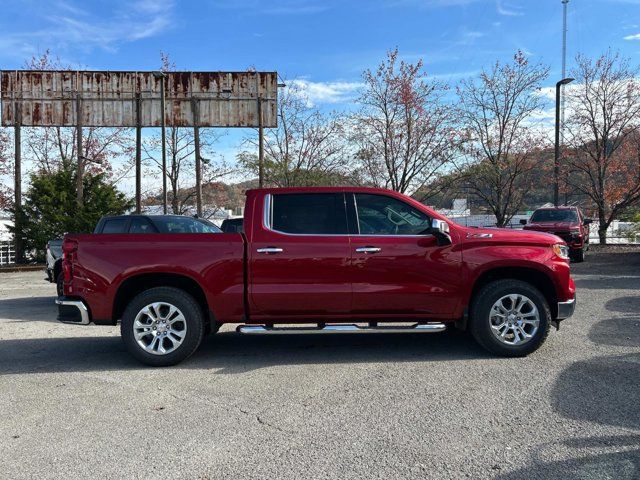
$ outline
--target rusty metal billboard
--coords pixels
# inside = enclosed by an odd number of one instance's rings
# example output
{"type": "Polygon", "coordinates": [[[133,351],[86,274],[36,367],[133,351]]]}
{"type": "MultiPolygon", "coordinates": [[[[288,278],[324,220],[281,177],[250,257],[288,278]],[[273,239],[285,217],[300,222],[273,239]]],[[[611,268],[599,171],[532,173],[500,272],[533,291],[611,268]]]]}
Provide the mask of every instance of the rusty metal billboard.
{"type": "MultiPolygon", "coordinates": [[[[161,95],[163,78],[154,72],[118,71],[57,71],[1,70],[0,78],[1,124],[9,127],[18,123],[23,126],[78,126],[78,109],[80,113],[80,125],[100,127],[137,127],[137,105],[140,105],[140,127],[161,127],[161,95]]],[[[164,80],[166,126],[190,127],[195,126],[208,127],[259,127],[258,111],[262,109],[262,127],[277,127],[276,105],[278,84],[276,72],[167,72],[164,80]],[[194,110],[199,118],[194,119],[194,110]]]]}

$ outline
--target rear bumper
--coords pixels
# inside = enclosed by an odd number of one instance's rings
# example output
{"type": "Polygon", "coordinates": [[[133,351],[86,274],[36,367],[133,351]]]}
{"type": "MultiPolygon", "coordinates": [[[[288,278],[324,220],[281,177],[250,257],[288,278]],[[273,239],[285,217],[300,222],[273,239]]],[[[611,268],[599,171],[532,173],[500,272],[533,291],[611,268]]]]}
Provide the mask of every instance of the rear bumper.
{"type": "Polygon", "coordinates": [[[63,323],[82,325],[88,325],[91,321],[89,311],[85,303],[81,300],[69,298],[65,296],[60,296],[55,301],[58,307],[58,320],[63,323]]]}
{"type": "Polygon", "coordinates": [[[563,302],[558,302],[557,307],[557,315],[556,320],[562,320],[568,318],[573,315],[575,308],[576,300],[575,296],[573,299],[563,302]]]}

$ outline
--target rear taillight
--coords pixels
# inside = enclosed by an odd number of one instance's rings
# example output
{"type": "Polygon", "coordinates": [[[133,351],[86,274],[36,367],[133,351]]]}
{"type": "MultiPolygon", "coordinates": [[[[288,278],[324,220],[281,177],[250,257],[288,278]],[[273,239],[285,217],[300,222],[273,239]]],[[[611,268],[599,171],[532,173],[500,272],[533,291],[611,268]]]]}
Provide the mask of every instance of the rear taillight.
{"type": "Polygon", "coordinates": [[[77,241],[68,239],[65,238],[62,245],[62,253],[63,251],[62,260],[62,270],[64,282],[67,283],[71,282],[73,275],[73,266],[74,256],[78,246],[77,241]]]}

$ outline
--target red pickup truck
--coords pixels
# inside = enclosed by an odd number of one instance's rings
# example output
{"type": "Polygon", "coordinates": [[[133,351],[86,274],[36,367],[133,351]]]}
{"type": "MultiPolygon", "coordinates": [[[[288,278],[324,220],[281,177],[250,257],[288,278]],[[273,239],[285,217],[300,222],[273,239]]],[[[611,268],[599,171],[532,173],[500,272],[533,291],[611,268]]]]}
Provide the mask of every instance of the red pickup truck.
{"type": "Polygon", "coordinates": [[[537,349],[544,341],[551,326],[572,315],[575,305],[575,286],[570,274],[567,245],[558,237],[544,233],[461,227],[413,199],[392,191],[369,188],[308,188],[263,189],[247,191],[243,233],[146,233],[66,235],[63,244],[64,295],[57,299],[60,320],[66,323],[121,325],[121,334],[130,353],[142,362],[155,366],[173,365],[194,353],[205,334],[217,331],[221,324],[237,322],[240,333],[365,331],[441,331],[451,325],[470,331],[483,347],[502,356],[523,356],[537,349]]]}
{"type": "Polygon", "coordinates": [[[573,261],[578,262],[583,262],[587,251],[589,247],[590,225],[592,220],[584,217],[580,209],[574,206],[560,206],[556,207],[545,207],[535,210],[527,224],[526,220],[521,220],[524,230],[531,230],[545,232],[554,234],[563,239],[567,244],[570,250],[570,256],[573,261]]]}

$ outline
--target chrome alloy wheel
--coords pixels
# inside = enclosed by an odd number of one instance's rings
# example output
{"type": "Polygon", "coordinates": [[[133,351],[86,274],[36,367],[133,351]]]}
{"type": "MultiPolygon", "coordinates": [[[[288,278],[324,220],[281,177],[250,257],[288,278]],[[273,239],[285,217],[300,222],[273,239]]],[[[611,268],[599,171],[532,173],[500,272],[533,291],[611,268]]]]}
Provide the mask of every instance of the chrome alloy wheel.
{"type": "Polygon", "coordinates": [[[538,309],[533,301],[527,297],[521,294],[511,294],[502,297],[494,303],[490,311],[490,318],[489,318],[492,334],[502,343],[509,345],[521,345],[530,341],[535,335],[538,330],[540,323],[540,315],[538,309]]]}
{"type": "Polygon", "coordinates": [[[166,355],[176,350],[183,343],[187,329],[187,325],[185,317],[179,309],[173,305],[165,302],[154,302],[141,309],[136,316],[133,325],[133,329],[134,337],[141,348],[146,352],[157,355],[166,355]]]}

